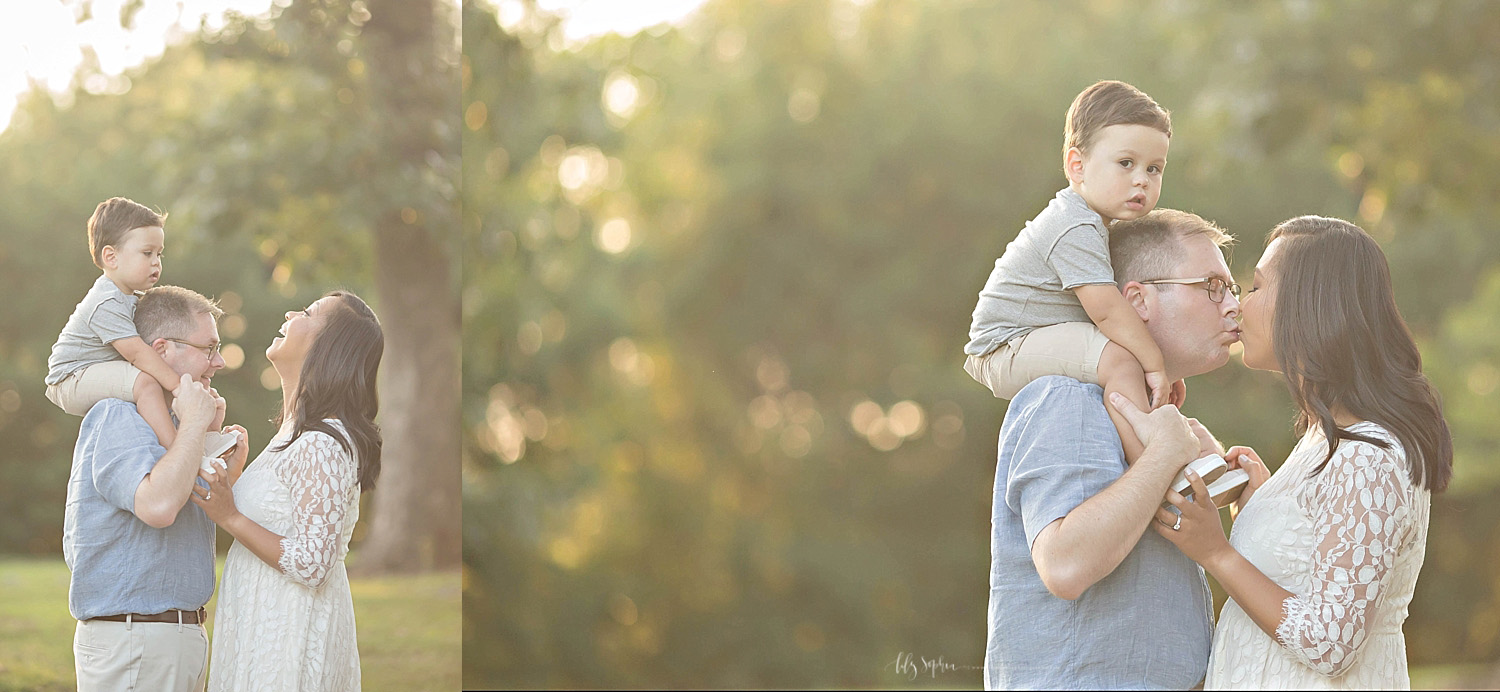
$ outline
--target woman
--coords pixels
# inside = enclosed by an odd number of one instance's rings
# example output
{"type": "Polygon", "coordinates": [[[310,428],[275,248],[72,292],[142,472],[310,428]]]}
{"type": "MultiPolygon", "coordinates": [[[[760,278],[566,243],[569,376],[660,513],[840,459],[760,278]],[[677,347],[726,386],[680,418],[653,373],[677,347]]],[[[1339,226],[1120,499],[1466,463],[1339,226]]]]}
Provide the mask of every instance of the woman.
{"type": "Polygon", "coordinates": [[[1291,389],[1303,438],[1273,476],[1249,447],[1232,447],[1226,455],[1248,471],[1252,479],[1237,504],[1232,537],[1227,539],[1201,479],[1192,476],[1195,502],[1168,492],[1181,517],[1161,509],[1154,528],[1212,574],[1229,595],[1216,628],[1206,683],[1209,688],[1410,688],[1402,627],[1424,557],[1431,493],[1444,490],[1451,476],[1452,441],[1436,394],[1421,372],[1419,353],[1394,301],[1388,267],[1380,247],[1359,227],[1341,220],[1304,215],[1274,228],[1241,309],[1244,362],[1249,368],[1280,371],[1291,389]]]}
{"type": "Polygon", "coordinates": [[[360,673],[352,600],[343,561],[358,517],[359,493],[372,489],[380,469],[381,435],[373,420],[378,409],[376,376],[383,350],[383,333],[374,312],[353,293],[334,291],[302,311],[288,312],[280,334],[265,352],[281,379],[283,398],[278,434],[230,488],[229,473],[203,474],[209,488],[195,488],[194,502],[236,539],[226,559],[218,600],[208,690],[359,690],[360,673]]]}

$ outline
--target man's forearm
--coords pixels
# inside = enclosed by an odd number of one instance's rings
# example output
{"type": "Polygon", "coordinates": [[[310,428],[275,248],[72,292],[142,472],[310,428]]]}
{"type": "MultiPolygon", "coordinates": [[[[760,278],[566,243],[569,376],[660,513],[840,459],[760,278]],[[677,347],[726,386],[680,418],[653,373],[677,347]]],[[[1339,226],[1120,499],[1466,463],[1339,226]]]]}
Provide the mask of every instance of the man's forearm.
{"type": "Polygon", "coordinates": [[[1042,530],[1032,548],[1033,559],[1045,585],[1055,594],[1071,600],[1114,570],[1136,545],[1151,520],[1179,466],[1172,466],[1177,461],[1160,458],[1161,452],[1148,448],[1139,460],[1112,484],[1042,530]]]}
{"type": "MultiPolygon", "coordinates": [[[[171,525],[177,514],[187,502],[199,470],[203,451],[203,434],[178,434],[171,448],[156,463],[137,488],[135,496],[135,515],[149,525],[159,529],[171,525]]],[[[181,431],[185,433],[190,429],[185,424],[181,431]]],[[[200,428],[206,425],[205,421],[196,425],[200,428]]]]}

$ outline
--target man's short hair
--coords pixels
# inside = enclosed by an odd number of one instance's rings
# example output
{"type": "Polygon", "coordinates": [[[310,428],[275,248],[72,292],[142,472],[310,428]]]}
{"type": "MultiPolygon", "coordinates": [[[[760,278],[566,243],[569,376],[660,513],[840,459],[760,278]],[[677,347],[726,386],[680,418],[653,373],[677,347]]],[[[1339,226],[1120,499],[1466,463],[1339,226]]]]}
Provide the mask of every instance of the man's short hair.
{"type": "Polygon", "coordinates": [[[1136,87],[1120,81],[1106,80],[1091,85],[1077,96],[1068,109],[1065,120],[1064,144],[1062,150],[1065,161],[1069,149],[1076,148],[1086,155],[1101,130],[1112,125],[1129,124],[1148,126],[1163,133],[1170,139],[1172,135],[1170,112],[1136,87]]]}
{"type": "Polygon", "coordinates": [[[95,265],[102,269],[102,251],[105,246],[118,246],[125,234],[137,228],[163,226],[166,215],[152,210],[138,203],[123,197],[114,197],[100,203],[89,220],[87,226],[90,251],[95,265]]]}
{"type": "Polygon", "coordinates": [[[216,321],[224,314],[216,302],[192,290],[176,286],[157,286],[147,291],[138,299],[134,320],[139,336],[148,344],[159,338],[185,338],[198,328],[196,316],[209,313],[216,321]]]}
{"type": "Polygon", "coordinates": [[[1213,223],[1193,213],[1170,209],[1157,209],[1137,219],[1116,222],[1109,230],[1111,259],[1117,284],[1121,286],[1130,281],[1143,281],[1167,278],[1199,278],[1172,276],[1185,259],[1183,241],[1198,235],[1207,236],[1219,249],[1231,244],[1236,239],[1213,223]]]}

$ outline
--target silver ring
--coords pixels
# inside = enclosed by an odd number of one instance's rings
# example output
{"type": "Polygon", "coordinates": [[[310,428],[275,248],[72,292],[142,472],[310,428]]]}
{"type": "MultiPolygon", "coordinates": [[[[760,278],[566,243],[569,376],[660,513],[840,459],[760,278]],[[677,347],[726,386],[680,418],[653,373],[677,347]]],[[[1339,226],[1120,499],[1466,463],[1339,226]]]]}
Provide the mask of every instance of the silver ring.
{"type": "MultiPolygon", "coordinates": [[[[204,496],[205,501],[206,500],[211,499],[212,494],[211,492],[207,492],[204,496]]],[[[1179,524],[1180,522],[1180,517],[1179,519],[1179,524]]],[[[1174,525],[1174,529],[1176,528],[1174,525]]]]}
{"type": "Polygon", "coordinates": [[[1178,515],[1175,523],[1171,527],[1172,530],[1176,531],[1180,529],[1182,519],[1182,515],[1178,515]]]}

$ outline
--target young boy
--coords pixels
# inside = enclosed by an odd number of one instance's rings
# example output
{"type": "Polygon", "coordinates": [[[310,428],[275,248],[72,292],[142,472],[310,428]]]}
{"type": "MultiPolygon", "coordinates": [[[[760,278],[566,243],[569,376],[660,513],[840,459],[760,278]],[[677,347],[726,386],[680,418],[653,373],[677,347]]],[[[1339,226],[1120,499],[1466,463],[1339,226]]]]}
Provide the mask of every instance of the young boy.
{"type": "Polygon", "coordinates": [[[46,397],[68,413],[81,416],[105,397],[132,401],[164,447],[170,447],[177,433],[168,409],[165,393],[175,391],[180,377],[153,348],[141,339],[133,325],[137,294],[149,289],[160,280],[164,245],[164,216],[128,199],[116,196],[99,204],[88,222],[87,229],[92,260],[103,272],[73,312],[52,349],[48,364],[46,397]]]}
{"type": "MultiPolygon", "coordinates": [[[[1164,357],[1133,308],[1117,289],[1109,253],[1108,228],[1113,221],[1138,218],[1153,210],[1158,200],[1172,132],[1169,113],[1136,87],[1117,81],[1101,81],[1080,92],[1066,113],[1064,167],[1069,183],[1006,249],[986,283],[973,314],[965,370],[1000,398],[1009,399],[1028,383],[1045,375],[1064,375],[1122,393],[1146,411],[1172,398],[1173,383],[1166,382],[1164,357]]],[[[1127,422],[1111,407],[1107,407],[1121,437],[1128,462],[1133,463],[1144,448],[1127,422]]]]}

